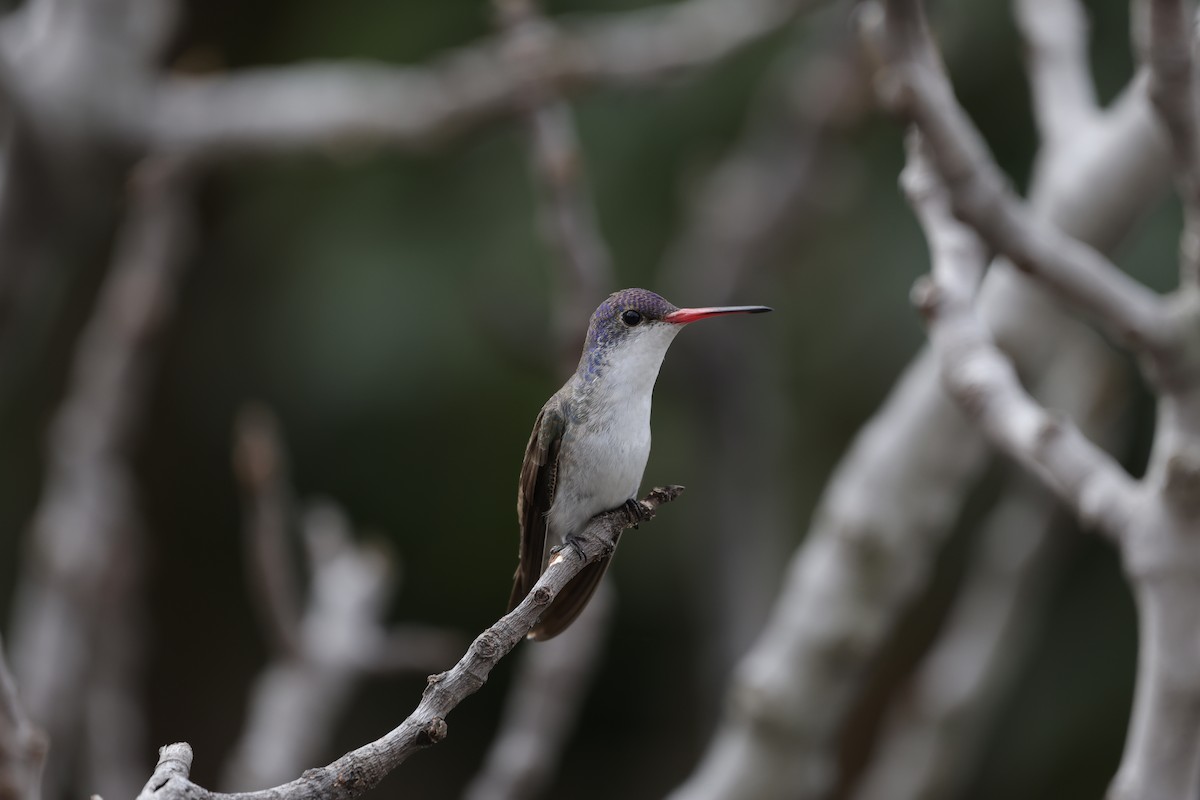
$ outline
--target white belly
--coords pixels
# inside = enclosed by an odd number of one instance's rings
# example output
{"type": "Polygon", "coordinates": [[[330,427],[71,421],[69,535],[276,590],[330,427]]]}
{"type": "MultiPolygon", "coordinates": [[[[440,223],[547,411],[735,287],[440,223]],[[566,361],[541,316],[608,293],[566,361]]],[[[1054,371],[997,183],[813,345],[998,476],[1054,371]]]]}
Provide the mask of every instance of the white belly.
{"type": "Polygon", "coordinates": [[[649,396],[644,403],[620,403],[612,413],[594,417],[572,428],[562,443],[555,499],[548,518],[548,547],[561,544],[564,538],[577,532],[596,514],[619,507],[638,492],[650,451],[649,396]]]}

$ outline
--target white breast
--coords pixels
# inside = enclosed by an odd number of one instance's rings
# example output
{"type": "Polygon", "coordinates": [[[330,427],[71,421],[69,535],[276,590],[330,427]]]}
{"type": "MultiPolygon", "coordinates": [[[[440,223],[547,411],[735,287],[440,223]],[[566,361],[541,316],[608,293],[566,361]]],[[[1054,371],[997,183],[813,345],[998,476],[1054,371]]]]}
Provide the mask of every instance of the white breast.
{"type": "Polygon", "coordinates": [[[637,494],[650,452],[650,417],[653,388],[666,350],[679,328],[673,325],[658,324],[639,330],[613,352],[594,381],[577,386],[576,407],[582,411],[579,420],[568,427],[560,453],[558,484],[549,517],[548,546],[560,544],[563,538],[577,531],[594,515],[618,507],[637,494]]]}

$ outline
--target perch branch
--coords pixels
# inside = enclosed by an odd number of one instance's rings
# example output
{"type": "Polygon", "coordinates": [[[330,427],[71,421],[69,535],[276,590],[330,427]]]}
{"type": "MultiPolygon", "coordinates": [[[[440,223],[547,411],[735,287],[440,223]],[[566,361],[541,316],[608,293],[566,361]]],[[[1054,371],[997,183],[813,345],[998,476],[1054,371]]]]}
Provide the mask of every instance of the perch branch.
{"type": "Polygon", "coordinates": [[[478,636],[458,663],[450,670],[431,677],[418,706],[403,723],[379,739],[349,753],[325,767],[306,770],[301,777],[286,784],[261,791],[232,794],[213,793],[188,780],[192,752],[186,744],[168,745],[160,750],[159,765],[138,800],[322,800],[360,797],[415,752],[440,742],[447,734],[446,717],[459,703],[482,687],[494,666],[524,638],[548,604],[583,567],[611,551],[620,532],[653,517],[658,506],[673,500],[683,491],[681,486],[655,489],[640,503],[642,514],[636,515],[625,507],[595,516],[572,545],[560,550],[522,603],[478,636]]]}
{"type": "Polygon", "coordinates": [[[249,539],[251,588],[262,593],[267,630],[290,638],[277,642],[276,655],[254,682],[247,722],[225,768],[223,782],[227,786],[268,786],[285,780],[322,756],[339,717],[361,676],[400,669],[428,671],[446,665],[461,648],[461,639],[449,632],[415,625],[388,631],[381,620],[397,583],[394,566],[382,547],[356,544],[349,522],[337,507],[326,503],[311,507],[301,521],[310,578],[307,602],[300,608],[297,572],[287,546],[286,531],[293,512],[286,482],[287,458],[274,415],[261,406],[249,406],[239,415],[235,443],[235,462],[249,509],[246,534],[249,539]]]}

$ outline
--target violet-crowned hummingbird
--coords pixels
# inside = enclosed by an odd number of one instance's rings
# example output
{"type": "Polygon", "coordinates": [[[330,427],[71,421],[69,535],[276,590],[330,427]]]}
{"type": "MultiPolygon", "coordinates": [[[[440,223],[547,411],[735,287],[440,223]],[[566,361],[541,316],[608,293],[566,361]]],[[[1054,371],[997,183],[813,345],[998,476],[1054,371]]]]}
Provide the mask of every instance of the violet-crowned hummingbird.
{"type": "MultiPolygon", "coordinates": [[[[720,315],[770,312],[766,306],[678,308],[654,292],[631,287],[611,294],[592,314],[582,355],[575,374],[546,402],[536,419],[521,468],[517,509],[521,532],[519,562],[509,603],[510,612],[524,599],[548,564],[551,550],[568,543],[596,515],[635,500],[650,451],[650,416],[652,392],[667,349],[684,324],[720,315]]],[[[612,555],[587,565],[554,599],[528,636],[542,641],[561,633],[581,612],[601,581],[612,555]]]]}

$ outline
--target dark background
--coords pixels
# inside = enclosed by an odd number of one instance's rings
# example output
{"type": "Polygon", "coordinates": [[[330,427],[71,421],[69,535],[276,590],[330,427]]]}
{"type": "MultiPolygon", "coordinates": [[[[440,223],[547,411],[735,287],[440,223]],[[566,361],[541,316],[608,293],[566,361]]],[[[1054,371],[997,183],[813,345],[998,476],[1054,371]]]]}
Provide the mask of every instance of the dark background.
{"type": "MultiPolygon", "coordinates": [[[[240,725],[250,681],[269,653],[250,607],[240,537],[241,511],[230,467],[231,423],[242,402],[259,399],[279,413],[292,456],[292,477],[299,496],[329,496],[345,507],[360,530],[392,542],[404,565],[393,617],[478,632],[503,612],[516,556],[515,487],[525,440],[538,408],[566,377],[550,356],[550,275],[558,267],[537,236],[524,130],[507,120],[416,155],[350,147],[326,154],[242,160],[219,167],[202,182],[202,237],[167,335],[135,462],[152,539],[151,602],[155,624],[145,682],[153,745],[187,739],[198,754],[192,778],[210,786],[240,725]]],[[[753,390],[743,433],[754,455],[735,464],[746,480],[767,486],[783,528],[773,540],[748,529],[721,531],[771,555],[789,552],[802,536],[819,492],[841,452],[925,339],[907,289],[928,268],[923,240],[895,185],[902,158],[900,129],[892,120],[870,112],[846,134],[851,156],[821,192],[824,199],[759,266],[733,302],[771,304],[774,315],[709,323],[679,337],[664,367],[655,400],[655,445],[644,484],[683,483],[692,491],[651,525],[626,535],[613,572],[619,594],[617,617],[594,688],[555,785],[559,797],[659,797],[689,773],[715,719],[726,662],[707,657],[703,561],[688,552],[717,501],[703,464],[730,456],[710,430],[709,387],[689,382],[681,351],[723,347],[731,379],[753,390]]],[[[1110,548],[1063,525],[1068,562],[1036,634],[1038,645],[987,749],[986,765],[971,798],[1100,796],[1117,763],[1131,698],[1136,636],[1128,591],[1110,548]]],[[[573,105],[604,235],[614,256],[618,285],[656,288],[658,264],[685,222],[688,192],[737,137],[755,90],[785,51],[820,52],[845,31],[818,15],[685,80],[661,89],[587,92],[573,105]]],[[[346,3],[197,0],[191,3],[172,56],[179,69],[206,70],[348,57],[412,64],[492,32],[491,8],[480,2],[354,0],[346,3]]],[[[105,255],[93,252],[64,268],[24,335],[28,359],[0,391],[0,619],[7,619],[25,525],[39,496],[47,422],[61,396],[72,346],[99,282],[105,255]]],[[[1017,39],[1006,3],[941,3],[934,15],[960,95],[1008,173],[1022,186],[1036,145],[1017,39]]],[[[448,741],[413,758],[385,782],[383,796],[453,797],[476,769],[494,729],[512,667],[511,658],[451,717],[448,741]]],[[[935,585],[872,676],[880,683],[847,735],[847,763],[863,759],[878,702],[935,631],[971,542],[963,534],[950,546],[935,585]]],[[[413,709],[424,681],[419,677],[367,681],[336,735],[330,758],[387,731],[413,709]]],[[[1110,98],[1131,74],[1125,2],[1091,2],[1094,65],[1102,98],[1110,98]]],[[[1136,275],[1161,288],[1172,280],[1177,214],[1169,204],[1145,222],[1118,257],[1136,275]]],[[[1122,452],[1135,470],[1144,457],[1152,407],[1138,389],[1124,417],[1131,434],[1122,452]]],[[[644,5],[597,1],[546,3],[551,15],[644,5]]],[[[766,556],[755,592],[777,586],[785,560],[766,556]]],[[[706,305],[708,298],[676,291],[668,298],[680,305],[706,305]]]]}

